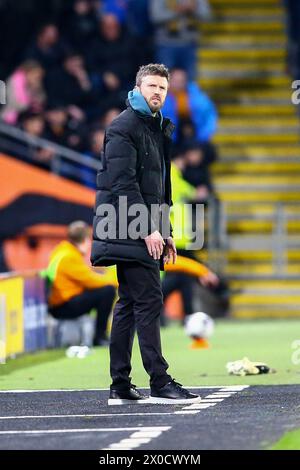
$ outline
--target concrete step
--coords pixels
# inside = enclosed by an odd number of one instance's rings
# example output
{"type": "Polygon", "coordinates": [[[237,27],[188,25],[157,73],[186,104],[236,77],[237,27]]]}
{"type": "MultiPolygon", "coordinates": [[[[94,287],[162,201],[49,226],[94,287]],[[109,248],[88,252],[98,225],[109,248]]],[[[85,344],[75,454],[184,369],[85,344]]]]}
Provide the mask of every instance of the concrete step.
{"type": "Polygon", "coordinates": [[[261,19],[270,16],[274,19],[282,18],[283,14],[283,8],[279,6],[274,5],[270,5],[256,4],[255,6],[245,4],[242,2],[238,5],[233,5],[226,2],[215,5],[213,5],[212,10],[214,15],[214,19],[218,20],[220,16],[221,18],[236,17],[240,18],[240,17],[249,19],[255,15],[261,19]]]}
{"type": "Polygon", "coordinates": [[[272,188],[268,189],[259,187],[248,189],[246,189],[242,186],[222,185],[221,184],[216,187],[216,191],[218,196],[222,201],[227,202],[259,202],[263,203],[296,202],[300,202],[300,188],[295,189],[295,188],[286,187],[279,190],[278,188],[272,188]]]}
{"type": "Polygon", "coordinates": [[[294,117],[300,122],[299,118],[296,114],[296,110],[292,103],[286,104],[279,104],[261,105],[237,103],[238,104],[220,104],[218,107],[218,112],[220,116],[236,117],[240,118],[244,117],[251,118],[255,118],[268,117],[268,119],[277,117],[278,116],[285,120],[288,117],[294,117]]]}
{"type": "MultiPolygon", "coordinates": [[[[240,275],[253,276],[271,276],[275,274],[274,265],[271,263],[264,263],[256,264],[252,265],[248,263],[242,265],[238,263],[231,263],[226,267],[224,272],[228,276],[236,276],[240,275]]],[[[292,263],[294,264],[288,263],[286,271],[282,275],[299,275],[300,269],[300,263],[292,263]]]]}
{"type": "Polygon", "coordinates": [[[256,17],[254,17],[254,21],[247,21],[247,18],[243,21],[237,20],[239,21],[213,22],[203,22],[199,27],[200,31],[207,36],[208,35],[213,35],[217,34],[226,33],[231,35],[248,34],[260,34],[264,35],[267,34],[274,35],[279,33],[284,34],[284,22],[276,20],[267,22],[263,21],[256,17]]]}
{"type": "MultiPolygon", "coordinates": [[[[273,255],[272,251],[266,251],[268,250],[260,251],[238,251],[237,252],[231,251],[227,254],[227,258],[229,262],[240,263],[260,263],[265,262],[269,263],[273,261],[273,255]]],[[[289,250],[285,252],[286,259],[291,262],[300,262],[300,254],[299,250],[289,250]]],[[[295,289],[299,289],[298,294],[300,293],[300,278],[299,281],[293,285],[295,289]]],[[[261,290],[266,288],[261,287],[259,283],[257,283],[255,290],[261,290]]],[[[276,292],[279,289],[271,283],[268,288],[270,289],[274,288],[276,292]]],[[[249,287],[245,282],[243,286],[249,288],[249,287]]],[[[288,284],[290,290],[291,289],[290,284],[288,284]]],[[[284,289],[286,286],[284,283],[284,289]]],[[[252,291],[254,288],[252,285],[252,291]]]]}
{"type": "MultiPolygon", "coordinates": [[[[235,221],[229,221],[227,225],[228,233],[233,234],[268,234],[273,233],[274,229],[276,226],[276,222],[260,220],[237,220],[235,221]]],[[[286,225],[286,229],[288,234],[298,234],[300,237],[300,220],[289,220],[286,225]]]]}
{"type": "Polygon", "coordinates": [[[262,5],[266,6],[280,6],[281,4],[281,0],[229,0],[210,0],[210,2],[209,2],[212,7],[225,5],[229,5],[236,6],[245,5],[254,6],[254,8],[258,8],[262,5]]]}
{"type": "Polygon", "coordinates": [[[270,76],[275,77],[282,77],[285,71],[285,66],[283,63],[277,64],[269,63],[265,63],[260,65],[256,63],[238,63],[234,62],[230,64],[226,64],[221,62],[211,63],[207,63],[200,64],[201,76],[202,81],[204,79],[216,78],[220,80],[229,79],[237,80],[253,78],[270,76]]]}
{"type": "Polygon", "coordinates": [[[244,188],[244,190],[251,190],[252,187],[259,188],[261,187],[267,190],[278,188],[279,191],[282,187],[286,188],[287,187],[291,188],[293,187],[297,188],[298,184],[300,189],[300,174],[286,175],[276,175],[272,176],[268,175],[263,175],[259,176],[255,174],[251,175],[251,174],[244,175],[240,174],[241,175],[228,175],[216,176],[214,179],[215,184],[220,185],[236,186],[240,186],[244,188]]]}
{"type": "Polygon", "coordinates": [[[288,131],[297,133],[300,129],[300,122],[298,117],[274,116],[266,118],[264,116],[263,118],[255,116],[244,116],[237,117],[221,117],[219,120],[219,132],[221,133],[230,132],[238,127],[243,132],[247,133],[251,132],[252,133],[256,132],[259,134],[263,132],[267,133],[278,132],[281,130],[284,132],[288,131]]]}
{"type": "Polygon", "coordinates": [[[274,162],[271,158],[269,161],[258,162],[249,160],[243,161],[230,162],[226,161],[219,161],[213,164],[212,168],[211,166],[212,175],[216,176],[218,175],[221,177],[227,174],[235,174],[266,175],[273,175],[278,174],[288,176],[292,175],[296,173],[300,174],[300,157],[298,162],[278,161],[274,162]]]}
{"type": "Polygon", "coordinates": [[[239,104],[244,105],[248,104],[255,105],[281,105],[279,104],[291,105],[296,109],[296,105],[292,105],[291,98],[292,95],[290,86],[282,88],[268,88],[264,87],[260,89],[255,88],[247,89],[240,89],[237,83],[237,88],[209,87],[206,90],[204,85],[203,89],[207,91],[218,106],[221,104],[239,104]]]}
{"type": "MultiPolygon", "coordinates": [[[[274,88],[275,93],[277,89],[282,89],[291,90],[291,82],[289,78],[285,75],[279,76],[272,76],[262,72],[261,74],[257,74],[254,76],[241,78],[237,77],[229,78],[231,77],[225,77],[222,81],[222,88],[233,89],[235,92],[235,96],[238,96],[240,92],[245,91],[249,92],[249,89],[254,89],[259,90],[262,92],[265,87],[274,88]]],[[[220,89],[220,77],[211,77],[203,78],[202,79],[200,75],[199,82],[201,87],[206,90],[210,93],[211,89],[220,89]]],[[[291,98],[292,93],[290,93],[291,98]]]]}
{"type": "Polygon", "coordinates": [[[226,34],[217,34],[207,37],[205,36],[201,38],[200,45],[201,49],[208,48],[214,48],[218,50],[228,49],[229,50],[235,49],[236,50],[241,49],[254,48],[258,49],[267,48],[271,49],[274,48],[285,48],[286,44],[286,37],[283,33],[278,33],[273,35],[262,35],[256,36],[253,34],[241,34],[237,37],[229,36],[226,34]]]}
{"type": "Polygon", "coordinates": [[[251,48],[243,50],[236,49],[230,49],[220,50],[213,48],[208,48],[202,49],[200,48],[198,52],[199,57],[202,62],[207,61],[217,61],[219,60],[223,62],[228,61],[228,62],[237,61],[241,62],[248,61],[252,61],[263,62],[284,61],[286,56],[285,50],[281,48],[265,48],[261,49],[251,48]]]}
{"type": "Polygon", "coordinates": [[[292,145],[282,144],[268,144],[258,145],[252,142],[252,144],[245,140],[240,143],[235,143],[224,145],[219,149],[220,159],[245,159],[245,158],[256,161],[261,160],[267,160],[271,159],[276,161],[281,160],[289,162],[292,161],[297,161],[300,156],[300,145],[296,143],[292,145]]]}
{"type": "Polygon", "coordinates": [[[284,318],[298,318],[300,315],[300,305],[296,305],[288,308],[281,305],[277,306],[271,305],[269,308],[265,306],[259,307],[261,306],[238,307],[236,306],[231,309],[231,317],[239,319],[254,319],[275,318],[279,319],[284,318]]]}
{"type": "Polygon", "coordinates": [[[300,144],[300,139],[298,134],[294,131],[284,134],[268,133],[259,135],[257,134],[243,133],[234,134],[230,133],[228,134],[219,132],[213,139],[213,142],[218,145],[227,144],[241,144],[239,143],[260,145],[267,144],[271,144],[275,145],[276,143],[281,144],[300,144]]]}

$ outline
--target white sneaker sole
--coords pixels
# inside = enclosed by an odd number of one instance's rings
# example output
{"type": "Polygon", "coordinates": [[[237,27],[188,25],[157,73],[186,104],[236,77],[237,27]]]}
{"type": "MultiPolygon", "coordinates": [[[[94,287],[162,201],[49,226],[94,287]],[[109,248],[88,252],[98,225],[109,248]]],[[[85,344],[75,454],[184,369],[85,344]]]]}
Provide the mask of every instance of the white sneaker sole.
{"type": "Polygon", "coordinates": [[[150,404],[170,404],[175,405],[192,404],[199,403],[201,402],[201,398],[200,396],[195,398],[187,399],[172,399],[168,398],[154,397],[150,396],[148,400],[149,405],[150,404]]]}
{"type": "Polygon", "coordinates": [[[108,404],[109,406],[118,405],[134,405],[149,404],[149,398],[145,398],[147,399],[132,400],[128,399],[108,399],[108,404]]]}

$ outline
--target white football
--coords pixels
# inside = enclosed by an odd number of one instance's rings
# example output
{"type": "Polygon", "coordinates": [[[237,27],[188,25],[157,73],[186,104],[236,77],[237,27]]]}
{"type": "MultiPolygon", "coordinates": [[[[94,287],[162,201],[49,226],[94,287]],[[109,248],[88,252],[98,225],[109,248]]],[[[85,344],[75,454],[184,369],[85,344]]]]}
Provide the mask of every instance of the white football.
{"type": "Polygon", "coordinates": [[[187,316],[185,322],[185,331],[187,335],[195,339],[198,338],[209,338],[213,334],[214,328],[214,320],[210,316],[203,312],[197,312],[187,316]]]}

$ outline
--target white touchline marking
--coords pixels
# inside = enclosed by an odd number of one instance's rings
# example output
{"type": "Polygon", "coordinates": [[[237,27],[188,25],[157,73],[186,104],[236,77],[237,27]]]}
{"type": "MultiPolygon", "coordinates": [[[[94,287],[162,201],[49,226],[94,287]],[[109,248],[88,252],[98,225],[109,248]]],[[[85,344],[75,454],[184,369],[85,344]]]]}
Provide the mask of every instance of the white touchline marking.
{"type": "Polygon", "coordinates": [[[128,413],[96,414],[72,415],[68,414],[64,415],[44,415],[40,416],[34,415],[25,416],[27,415],[17,416],[6,416],[0,417],[0,420],[7,420],[28,419],[40,419],[63,418],[85,418],[96,417],[94,418],[101,417],[112,417],[119,416],[117,417],[128,416],[154,416],[169,415],[173,415],[173,412],[151,412],[149,413],[128,413]]]}
{"type": "Polygon", "coordinates": [[[118,443],[113,443],[107,447],[100,450],[129,450],[134,449],[144,444],[150,443],[152,439],[160,436],[163,432],[172,428],[169,425],[164,427],[156,427],[148,428],[144,427],[140,428],[137,432],[132,433],[128,438],[122,438],[118,443]]]}
{"type": "Polygon", "coordinates": [[[247,388],[249,388],[249,385],[245,385],[241,386],[229,386],[220,388],[220,391],[241,391],[247,388]]]}
{"type": "Polygon", "coordinates": [[[151,438],[158,437],[161,433],[161,431],[140,431],[132,434],[131,438],[142,437],[153,437],[151,438]]]}
{"type": "Polygon", "coordinates": [[[216,405],[218,403],[202,404],[201,403],[197,404],[190,405],[187,407],[182,409],[185,409],[183,410],[188,409],[205,409],[216,405]]]}
{"type": "Polygon", "coordinates": [[[226,397],[223,397],[219,396],[221,395],[217,396],[213,394],[210,395],[206,395],[208,396],[205,398],[217,399],[221,399],[224,400],[222,399],[226,397]]]}
{"type": "Polygon", "coordinates": [[[212,395],[216,398],[225,398],[230,397],[236,393],[236,392],[230,394],[226,393],[217,393],[217,392],[212,395]]]}
{"type": "Polygon", "coordinates": [[[22,430],[0,431],[1,436],[2,435],[25,434],[48,434],[71,433],[79,433],[100,432],[107,432],[138,431],[139,429],[148,430],[156,429],[165,430],[170,428],[168,427],[160,427],[156,428],[150,427],[141,427],[143,428],[135,427],[125,427],[121,428],[97,428],[67,429],[63,429],[41,430],[22,430]]]}
{"type": "Polygon", "coordinates": [[[223,401],[227,398],[229,398],[243,390],[243,389],[248,387],[247,385],[240,390],[237,390],[236,388],[229,393],[222,392],[218,391],[210,395],[208,395],[202,399],[200,403],[196,404],[192,404],[182,409],[182,412],[177,413],[177,414],[181,413],[180,414],[190,413],[192,412],[188,410],[194,410],[194,414],[199,413],[200,413],[201,409],[207,409],[223,401]]]}
{"type": "Polygon", "coordinates": [[[223,398],[214,398],[206,399],[208,398],[203,398],[202,400],[201,398],[201,403],[217,403],[223,401],[223,398]]]}

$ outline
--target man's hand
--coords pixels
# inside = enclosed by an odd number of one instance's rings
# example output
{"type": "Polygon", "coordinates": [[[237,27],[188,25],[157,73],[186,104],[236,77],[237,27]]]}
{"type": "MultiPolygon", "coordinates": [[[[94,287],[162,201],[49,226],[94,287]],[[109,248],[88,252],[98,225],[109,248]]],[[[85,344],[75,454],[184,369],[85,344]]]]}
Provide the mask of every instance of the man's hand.
{"type": "Polygon", "coordinates": [[[219,279],[217,275],[211,271],[208,272],[208,273],[204,275],[199,277],[199,281],[202,285],[204,287],[217,287],[219,283],[219,279]]]}
{"type": "Polygon", "coordinates": [[[145,236],[145,241],[149,254],[156,260],[158,260],[162,254],[165,243],[159,231],[156,230],[156,231],[146,237],[145,236]]]}
{"type": "Polygon", "coordinates": [[[169,264],[170,261],[173,260],[173,264],[175,264],[177,256],[177,253],[174,241],[172,237],[168,237],[167,239],[167,243],[165,249],[165,255],[163,261],[165,264],[169,264]]]}

